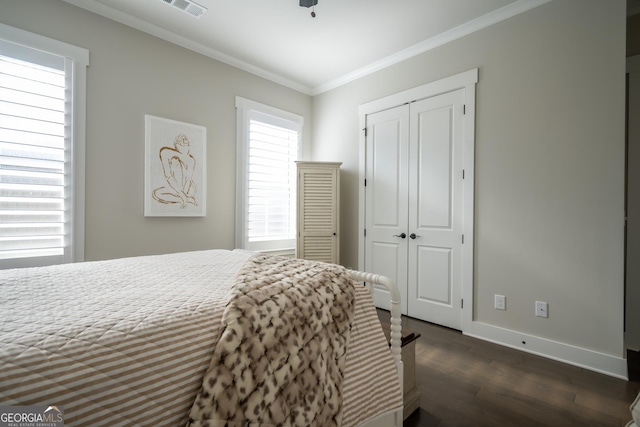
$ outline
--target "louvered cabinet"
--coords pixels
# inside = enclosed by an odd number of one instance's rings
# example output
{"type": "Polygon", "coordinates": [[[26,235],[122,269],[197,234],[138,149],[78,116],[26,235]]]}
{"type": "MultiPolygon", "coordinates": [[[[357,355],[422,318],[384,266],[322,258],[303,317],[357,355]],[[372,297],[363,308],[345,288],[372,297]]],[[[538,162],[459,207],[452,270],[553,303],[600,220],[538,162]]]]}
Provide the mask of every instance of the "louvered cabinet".
{"type": "Polygon", "coordinates": [[[341,162],[305,162],[299,161],[297,165],[297,228],[296,257],[312,260],[333,263],[339,263],[339,207],[340,169],[341,162]]]}

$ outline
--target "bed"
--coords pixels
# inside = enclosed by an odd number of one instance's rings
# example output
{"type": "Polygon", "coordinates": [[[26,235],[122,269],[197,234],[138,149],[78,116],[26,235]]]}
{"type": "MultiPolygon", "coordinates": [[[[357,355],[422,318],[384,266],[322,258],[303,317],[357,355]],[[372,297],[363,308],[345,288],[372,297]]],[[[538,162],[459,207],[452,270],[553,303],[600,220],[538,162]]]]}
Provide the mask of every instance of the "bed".
{"type": "Polygon", "coordinates": [[[347,270],[340,266],[233,250],[209,250],[35,268],[0,271],[0,406],[55,405],[64,409],[65,426],[254,426],[283,425],[402,426],[399,293],[389,278],[347,270]],[[391,352],[382,331],[369,291],[374,282],[390,288],[392,297],[391,352]]]}

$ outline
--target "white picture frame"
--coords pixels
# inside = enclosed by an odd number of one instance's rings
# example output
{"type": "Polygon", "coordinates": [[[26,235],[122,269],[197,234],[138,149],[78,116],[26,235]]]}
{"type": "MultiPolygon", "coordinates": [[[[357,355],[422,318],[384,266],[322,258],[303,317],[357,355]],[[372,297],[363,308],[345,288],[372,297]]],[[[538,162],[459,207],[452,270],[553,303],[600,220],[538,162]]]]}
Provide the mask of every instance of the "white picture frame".
{"type": "Polygon", "coordinates": [[[145,170],[144,193],[144,217],[199,217],[206,216],[206,127],[158,117],[145,114],[145,170]]]}

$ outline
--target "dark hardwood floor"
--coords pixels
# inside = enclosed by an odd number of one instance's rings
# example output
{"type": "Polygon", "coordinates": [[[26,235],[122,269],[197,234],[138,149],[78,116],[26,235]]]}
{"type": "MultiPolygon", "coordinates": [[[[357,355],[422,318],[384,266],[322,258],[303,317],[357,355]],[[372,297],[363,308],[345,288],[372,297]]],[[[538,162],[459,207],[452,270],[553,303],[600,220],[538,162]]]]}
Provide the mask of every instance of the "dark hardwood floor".
{"type": "MultiPolygon", "coordinates": [[[[404,427],[491,426],[537,427],[542,426],[609,426],[624,427],[631,418],[629,406],[640,391],[640,379],[637,374],[640,359],[636,353],[630,353],[630,381],[626,381],[466,336],[457,331],[403,316],[403,327],[422,334],[416,343],[416,377],[421,393],[420,408],[404,421],[404,427]]],[[[389,313],[379,309],[379,317],[388,322],[389,313]]]]}

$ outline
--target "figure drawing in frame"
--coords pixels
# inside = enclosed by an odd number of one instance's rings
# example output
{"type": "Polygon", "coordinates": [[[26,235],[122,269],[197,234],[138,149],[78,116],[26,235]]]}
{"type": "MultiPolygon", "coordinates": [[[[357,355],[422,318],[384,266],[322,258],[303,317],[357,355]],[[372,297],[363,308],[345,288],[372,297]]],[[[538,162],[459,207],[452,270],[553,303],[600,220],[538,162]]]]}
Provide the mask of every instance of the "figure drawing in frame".
{"type": "Polygon", "coordinates": [[[145,216],[205,216],[206,176],[206,128],[200,126],[152,116],[146,114],[145,119],[146,146],[145,155],[145,216]]]}
{"type": "Polygon", "coordinates": [[[160,149],[158,154],[162,167],[166,184],[153,190],[153,198],[160,203],[169,204],[179,204],[181,208],[185,208],[188,203],[198,207],[196,198],[197,192],[197,188],[193,179],[193,175],[196,164],[196,160],[190,152],[190,145],[189,140],[186,135],[180,134],[175,139],[172,147],[164,146],[160,149]]]}

